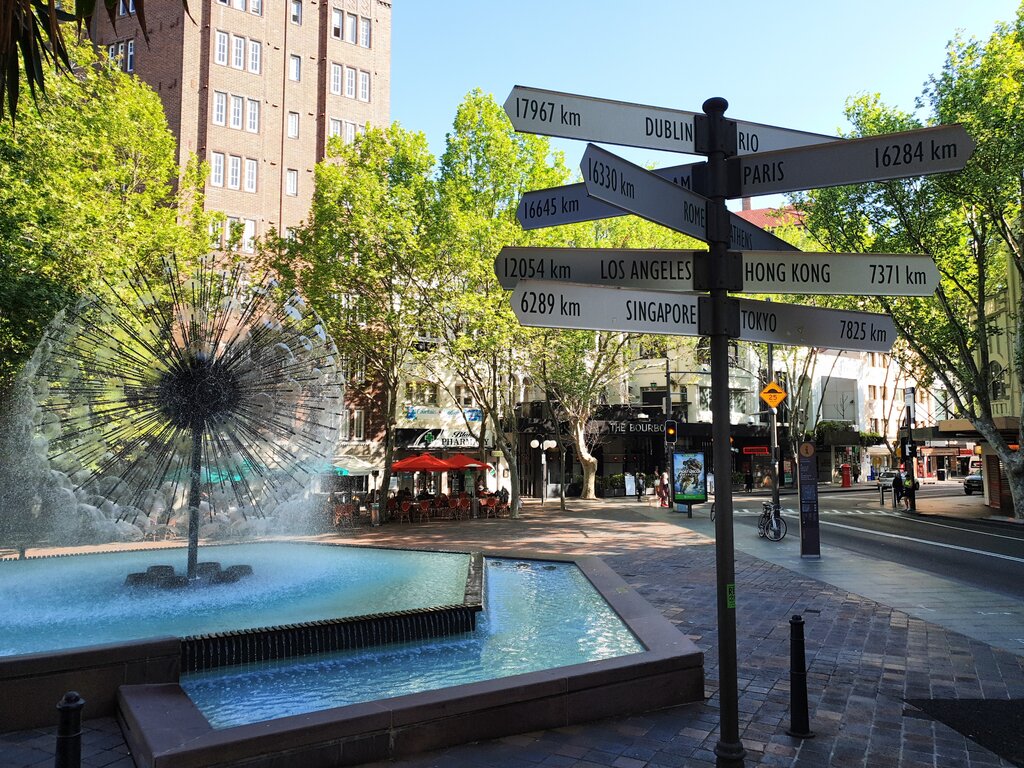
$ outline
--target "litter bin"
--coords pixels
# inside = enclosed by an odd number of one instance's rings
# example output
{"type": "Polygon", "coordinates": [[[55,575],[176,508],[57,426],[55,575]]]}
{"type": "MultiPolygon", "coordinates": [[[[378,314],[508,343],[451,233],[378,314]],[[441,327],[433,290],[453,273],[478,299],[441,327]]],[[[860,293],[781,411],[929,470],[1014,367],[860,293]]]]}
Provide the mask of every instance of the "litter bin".
{"type": "Polygon", "coordinates": [[[936,469],[936,476],[938,481],[944,481],[946,478],[946,469],[942,468],[936,469]]]}

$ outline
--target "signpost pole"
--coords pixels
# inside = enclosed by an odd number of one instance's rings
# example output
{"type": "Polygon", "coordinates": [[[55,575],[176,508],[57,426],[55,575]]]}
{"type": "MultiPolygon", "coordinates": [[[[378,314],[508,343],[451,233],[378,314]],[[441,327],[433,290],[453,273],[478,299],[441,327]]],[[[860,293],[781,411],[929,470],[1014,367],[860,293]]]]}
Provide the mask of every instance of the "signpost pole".
{"type": "MultiPolygon", "coordinates": [[[[777,508],[780,504],[780,490],[779,465],[780,461],[777,431],[777,407],[771,407],[769,419],[770,445],[771,458],[770,463],[771,468],[772,500],[777,508]]],[[[767,357],[768,381],[775,382],[774,366],[774,347],[773,343],[767,343],[767,357]]]]}
{"type": "Polygon", "coordinates": [[[729,335],[738,336],[738,305],[728,299],[727,288],[730,283],[728,249],[729,244],[726,173],[726,158],[736,152],[736,126],[723,117],[728,104],[723,98],[711,98],[703,104],[707,132],[697,131],[699,139],[707,139],[708,165],[708,198],[707,211],[709,252],[711,328],[710,333],[713,439],[715,472],[722,482],[716,496],[716,559],[718,642],[720,673],[720,737],[715,747],[717,768],[743,768],[745,753],[739,734],[735,571],[732,492],[729,480],[731,473],[729,378],[729,335]]]}

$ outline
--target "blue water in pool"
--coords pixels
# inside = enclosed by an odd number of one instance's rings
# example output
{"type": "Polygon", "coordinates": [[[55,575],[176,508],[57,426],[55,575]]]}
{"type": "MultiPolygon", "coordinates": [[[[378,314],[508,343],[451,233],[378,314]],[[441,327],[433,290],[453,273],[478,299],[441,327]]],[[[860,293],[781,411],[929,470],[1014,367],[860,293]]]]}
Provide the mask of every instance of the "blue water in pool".
{"type": "Polygon", "coordinates": [[[200,547],[200,561],[219,561],[224,568],[236,564],[252,564],[255,574],[236,583],[177,590],[125,589],[126,574],[141,571],[154,564],[171,564],[181,573],[186,569],[186,549],[136,551],[0,562],[0,656],[32,653],[160,636],[178,637],[444,605],[462,604],[469,564],[469,555],[288,543],[256,544],[200,547]]]}
{"type": "Polygon", "coordinates": [[[431,640],[221,669],[184,676],[180,684],[215,728],[229,727],[324,709],[634,653],[645,650],[575,565],[487,558],[485,572],[485,610],[479,616],[475,633],[442,640],[431,640]]]}

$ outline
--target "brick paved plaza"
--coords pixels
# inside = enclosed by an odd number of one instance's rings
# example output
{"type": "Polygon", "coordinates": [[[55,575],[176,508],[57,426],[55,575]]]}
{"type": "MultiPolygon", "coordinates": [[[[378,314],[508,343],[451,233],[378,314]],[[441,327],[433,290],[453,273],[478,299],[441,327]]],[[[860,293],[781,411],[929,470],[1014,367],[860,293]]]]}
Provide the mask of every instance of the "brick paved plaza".
{"type": "MultiPolygon", "coordinates": [[[[1024,699],[1024,654],[1003,650],[940,626],[941,614],[931,623],[846,589],[828,584],[739,550],[736,555],[740,722],[748,766],[862,766],[866,768],[905,768],[1014,765],[908,704],[907,699],[951,698],[1024,699]],[[816,738],[801,740],[785,734],[789,724],[789,618],[797,613],[805,619],[811,728],[816,738]]],[[[600,555],[635,589],[697,643],[706,655],[706,702],[672,709],[456,747],[388,764],[420,768],[562,766],[628,768],[714,765],[718,716],[718,671],[713,540],[681,525],[667,513],[633,501],[572,502],[563,514],[552,501],[544,508],[528,503],[520,520],[476,520],[395,525],[356,530],[341,537],[359,544],[461,550],[529,549],[540,552],[600,555]]],[[[91,768],[133,766],[114,720],[87,720],[82,764],[91,768]]],[[[53,729],[0,735],[0,765],[14,767],[53,765],[53,729]]],[[[888,564],[863,557],[864,567],[875,575],[888,564]]],[[[797,547],[795,535],[782,544],[797,547]]],[[[737,528],[737,538],[751,534],[737,528]]]]}

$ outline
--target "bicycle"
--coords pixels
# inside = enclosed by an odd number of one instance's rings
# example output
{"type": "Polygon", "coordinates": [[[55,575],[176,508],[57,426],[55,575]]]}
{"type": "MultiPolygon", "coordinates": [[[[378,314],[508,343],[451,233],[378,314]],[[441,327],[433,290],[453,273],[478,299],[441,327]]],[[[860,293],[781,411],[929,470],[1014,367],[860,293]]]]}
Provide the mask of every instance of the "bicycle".
{"type": "Polygon", "coordinates": [[[767,538],[771,541],[781,541],[785,536],[787,532],[787,526],[785,521],[781,516],[779,506],[770,501],[765,501],[762,505],[762,512],[757,525],[758,533],[759,537],[767,538]]]}

